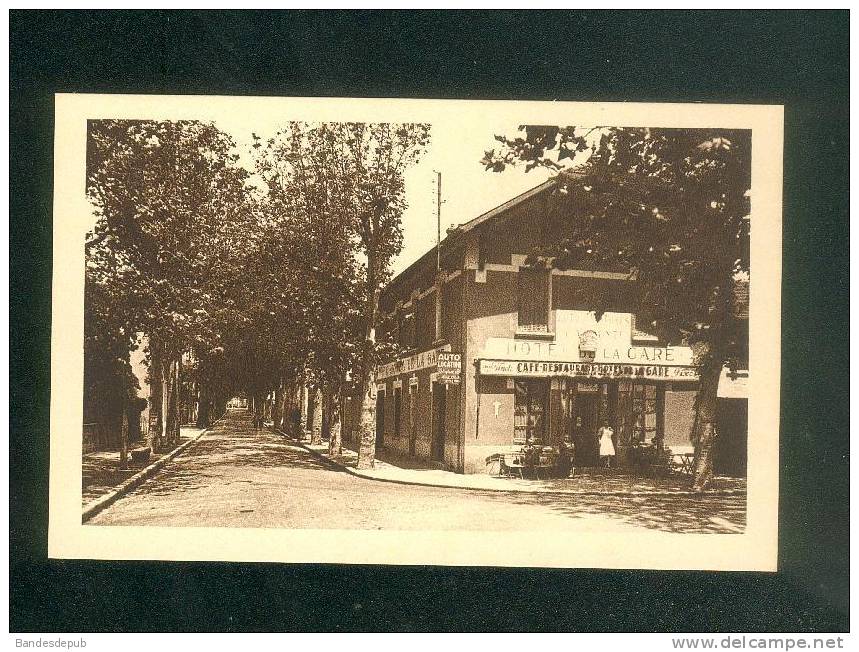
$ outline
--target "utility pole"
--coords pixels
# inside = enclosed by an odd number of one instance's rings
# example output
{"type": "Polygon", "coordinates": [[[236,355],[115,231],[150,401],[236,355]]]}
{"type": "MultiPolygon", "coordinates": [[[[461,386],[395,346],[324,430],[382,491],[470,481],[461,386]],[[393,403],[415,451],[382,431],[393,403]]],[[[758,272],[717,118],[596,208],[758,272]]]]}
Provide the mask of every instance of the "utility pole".
{"type": "Polygon", "coordinates": [[[437,196],[436,200],[437,208],[437,272],[440,271],[440,243],[441,221],[440,217],[441,197],[441,172],[436,170],[437,180],[437,196]]]}

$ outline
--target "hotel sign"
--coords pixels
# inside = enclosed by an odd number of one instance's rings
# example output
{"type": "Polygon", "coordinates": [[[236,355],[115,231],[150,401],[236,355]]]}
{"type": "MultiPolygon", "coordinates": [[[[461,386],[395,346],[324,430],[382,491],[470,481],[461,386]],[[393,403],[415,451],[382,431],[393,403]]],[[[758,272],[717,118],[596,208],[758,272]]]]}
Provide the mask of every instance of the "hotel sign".
{"type": "Polygon", "coordinates": [[[652,366],[693,366],[693,350],[686,346],[657,346],[632,343],[632,314],[607,312],[598,321],[593,312],[557,310],[556,315],[555,334],[551,340],[528,339],[524,337],[488,337],[478,357],[482,358],[515,361],[577,362],[615,365],[652,366]]]}
{"type": "Polygon", "coordinates": [[[406,373],[412,373],[425,368],[436,367],[439,353],[449,351],[450,345],[446,344],[437,348],[426,351],[389,363],[381,365],[377,368],[377,372],[376,376],[379,380],[406,373]]]}
{"type": "Polygon", "coordinates": [[[610,379],[643,379],[673,381],[698,381],[699,377],[697,368],[690,366],[644,365],[542,361],[480,359],[478,373],[489,376],[528,377],[564,377],[610,379]]]}
{"type": "Polygon", "coordinates": [[[684,346],[634,346],[629,344],[621,346],[588,343],[592,348],[592,360],[583,359],[579,338],[574,341],[543,342],[492,337],[487,339],[483,352],[485,358],[496,359],[550,361],[566,362],[572,360],[585,363],[590,362],[618,365],[665,365],[692,366],[693,356],[692,348],[684,346]]]}

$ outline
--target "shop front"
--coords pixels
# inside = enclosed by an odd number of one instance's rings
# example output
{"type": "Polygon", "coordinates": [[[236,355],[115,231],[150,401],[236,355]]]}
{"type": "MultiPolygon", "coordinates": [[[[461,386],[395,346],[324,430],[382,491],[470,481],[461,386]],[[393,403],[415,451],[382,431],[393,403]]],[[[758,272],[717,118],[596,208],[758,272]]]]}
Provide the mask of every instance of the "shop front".
{"type": "MultiPolygon", "coordinates": [[[[619,463],[623,464],[630,446],[664,442],[666,428],[665,397],[694,391],[698,379],[695,367],[688,366],[644,365],[608,365],[576,362],[520,361],[481,359],[478,363],[478,372],[484,386],[501,381],[513,389],[513,419],[509,442],[513,445],[575,446],[577,466],[595,466],[599,460],[599,447],[597,433],[604,420],[615,430],[614,442],[619,463]]],[[[678,417],[686,424],[671,423],[667,426],[673,430],[690,431],[693,418],[691,409],[678,417]]]]}
{"type": "Polygon", "coordinates": [[[521,333],[513,337],[488,337],[483,342],[475,366],[477,401],[476,445],[514,448],[529,445],[538,445],[559,448],[574,446],[577,466],[596,466],[600,461],[598,431],[606,420],[613,430],[617,465],[627,465],[631,448],[644,444],[662,445],[667,441],[688,445],[694,417],[692,400],[699,380],[691,349],[681,346],[658,346],[652,337],[634,331],[630,313],[606,313],[598,320],[592,311],[557,311],[555,332],[548,337],[536,338],[521,333]]]}

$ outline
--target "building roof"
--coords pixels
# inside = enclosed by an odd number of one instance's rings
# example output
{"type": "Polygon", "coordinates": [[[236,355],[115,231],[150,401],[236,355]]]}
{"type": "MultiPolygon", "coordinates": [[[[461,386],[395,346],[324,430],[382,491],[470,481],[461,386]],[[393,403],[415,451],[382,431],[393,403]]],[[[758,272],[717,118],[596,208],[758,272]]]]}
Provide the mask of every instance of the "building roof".
{"type": "MultiPolygon", "coordinates": [[[[555,186],[559,177],[555,176],[536,186],[518,195],[496,207],[464,223],[448,229],[447,234],[442,240],[439,247],[442,251],[453,242],[463,235],[488,222],[501,216],[508,211],[555,186]]],[[[411,275],[436,253],[436,247],[434,246],[386,284],[385,289],[395,285],[411,275]]]]}

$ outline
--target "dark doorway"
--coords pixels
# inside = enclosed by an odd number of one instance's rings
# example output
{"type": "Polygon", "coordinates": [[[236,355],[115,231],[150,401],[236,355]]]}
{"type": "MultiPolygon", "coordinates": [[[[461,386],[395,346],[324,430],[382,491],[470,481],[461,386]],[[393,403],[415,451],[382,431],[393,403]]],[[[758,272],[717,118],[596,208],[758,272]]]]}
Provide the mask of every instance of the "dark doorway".
{"type": "Polygon", "coordinates": [[[716,419],[717,437],[714,445],[713,456],[714,474],[723,475],[737,477],[745,477],[747,473],[748,417],[748,403],[746,399],[719,399],[717,404],[716,419]]]}
{"type": "Polygon", "coordinates": [[[574,397],[574,412],[572,420],[572,436],[575,447],[575,465],[580,466],[595,466],[598,462],[598,454],[597,431],[599,427],[599,419],[600,397],[599,393],[580,393],[574,397]]]}
{"type": "Polygon", "coordinates": [[[408,395],[408,425],[409,447],[409,454],[414,456],[416,451],[416,439],[415,414],[417,395],[416,391],[417,387],[413,385],[410,385],[408,395]]]}
{"type": "Polygon", "coordinates": [[[394,406],[393,405],[394,413],[394,433],[398,441],[401,434],[401,406],[402,408],[401,402],[402,392],[401,388],[394,388],[393,392],[394,406]]]}
{"type": "Polygon", "coordinates": [[[446,414],[446,397],[447,393],[445,384],[434,382],[432,385],[432,399],[433,403],[431,457],[434,461],[444,462],[444,446],[446,414]]]}
{"type": "Polygon", "coordinates": [[[378,392],[376,402],[376,449],[384,447],[384,434],[385,412],[385,396],[384,392],[378,392]]]}

